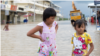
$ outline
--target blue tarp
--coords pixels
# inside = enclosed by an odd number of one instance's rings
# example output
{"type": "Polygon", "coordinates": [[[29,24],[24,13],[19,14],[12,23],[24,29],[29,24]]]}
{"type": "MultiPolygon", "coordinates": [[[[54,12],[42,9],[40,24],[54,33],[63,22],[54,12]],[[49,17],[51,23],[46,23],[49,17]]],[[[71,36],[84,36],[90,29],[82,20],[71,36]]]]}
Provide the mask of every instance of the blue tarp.
{"type": "Polygon", "coordinates": [[[26,19],[24,19],[24,23],[27,22],[29,21],[26,19]]]}

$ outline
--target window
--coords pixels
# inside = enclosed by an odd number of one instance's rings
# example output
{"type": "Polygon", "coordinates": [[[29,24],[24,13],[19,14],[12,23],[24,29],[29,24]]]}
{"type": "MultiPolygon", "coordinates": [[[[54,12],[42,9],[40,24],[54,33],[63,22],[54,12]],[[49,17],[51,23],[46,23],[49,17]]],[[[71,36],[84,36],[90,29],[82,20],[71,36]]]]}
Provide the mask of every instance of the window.
{"type": "Polygon", "coordinates": [[[81,14],[79,13],[72,13],[71,16],[79,16],[81,14]]]}
{"type": "Polygon", "coordinates": [[[27,8],[30,6],[25,6],[27,8]]]}
{"type": "Polygon", "coordinates": [[[18,9],[24,11],[24,9],[22,8],[20,8],[18,9]]]}

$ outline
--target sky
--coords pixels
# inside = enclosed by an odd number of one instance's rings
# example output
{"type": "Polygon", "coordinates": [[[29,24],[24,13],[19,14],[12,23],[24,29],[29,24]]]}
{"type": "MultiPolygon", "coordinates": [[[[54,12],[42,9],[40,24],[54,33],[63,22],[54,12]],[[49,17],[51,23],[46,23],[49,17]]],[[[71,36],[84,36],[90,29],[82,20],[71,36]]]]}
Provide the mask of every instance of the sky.
{"type": "MultiPolygon", "coordinates": [[[[60,12],[65,18],[69,18],[70,16],[69,17],[70,11],[74,10],[72,8],[72,1],[52,1],[53,3],[61,7],[60,10],[60,12]]],[[[90,3],[94,3],[94,1],[74,1],[75,5],[78,11],[79,10],[84,14],[86,15],[84,16],[90,16],[90,8],[88,8],[88,4],[90,3]]],[[[92,14],[92,11],[91,12],[92,14]]]]}

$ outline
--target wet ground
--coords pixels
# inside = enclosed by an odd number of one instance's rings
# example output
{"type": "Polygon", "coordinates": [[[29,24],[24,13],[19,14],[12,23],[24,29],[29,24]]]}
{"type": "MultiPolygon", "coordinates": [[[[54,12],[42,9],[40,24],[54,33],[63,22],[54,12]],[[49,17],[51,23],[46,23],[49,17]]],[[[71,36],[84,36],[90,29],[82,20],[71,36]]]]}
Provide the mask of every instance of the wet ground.
{"type": "MultiPolygon", "coordinates": [[[[35,27],[37,23],[32,23],[30,24],[26,24],[12,25],[8,26],[10,27],[10,31],[4,31],[2,30],[4,26],[5,25],[1,25],[1,56],[38,56],[37,49],[38,51],[38,41],[40,40],[29,37],[26,35],[29,30],[35,27]]],[[[74,32],[75,32],[73,27],[71,26],[70,21],[60,21],[59,23],[58,21],[59,27],[57,34],[56,42],[57,44],[58,56],[71,56],[72,50],[71,37],[74,32]]],[[[93,52],[92,52],[90,56],[100,56],[100,51],[99,53],[100,49],[100,41],[99,43],[100,39],[100,32],[98,31],[96,31],[96,29],[95,25],[88,24],[87,29],[88,33],[90,34],[93,41],[95,47],[93,52]]],[[[37,32],[36,34],[38,34],[37,32]]]]}

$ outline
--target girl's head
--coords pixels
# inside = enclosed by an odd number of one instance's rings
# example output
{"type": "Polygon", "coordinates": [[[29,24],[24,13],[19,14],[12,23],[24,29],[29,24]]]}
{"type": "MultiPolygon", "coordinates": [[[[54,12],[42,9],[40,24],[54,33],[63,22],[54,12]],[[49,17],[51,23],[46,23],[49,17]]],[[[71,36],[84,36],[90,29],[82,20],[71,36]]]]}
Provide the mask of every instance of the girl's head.
{"type": "Polygon", "coordinates": [[[56,11],[52,8],[48,8],[44,10],[43,15],[43,21],[46,22],[51,23],[49,24],[53,23],[56,16],[56,11]]]}
{"type": "Polygon", "coordinates": [[[86,32],[86,28],[87,22],[83,19],[79,19],[81,20],[76,20],[74,24],[74,27],[77,32],[81,34],[85,32],[86,32]]]}

